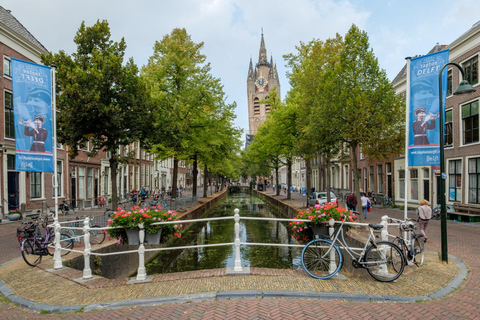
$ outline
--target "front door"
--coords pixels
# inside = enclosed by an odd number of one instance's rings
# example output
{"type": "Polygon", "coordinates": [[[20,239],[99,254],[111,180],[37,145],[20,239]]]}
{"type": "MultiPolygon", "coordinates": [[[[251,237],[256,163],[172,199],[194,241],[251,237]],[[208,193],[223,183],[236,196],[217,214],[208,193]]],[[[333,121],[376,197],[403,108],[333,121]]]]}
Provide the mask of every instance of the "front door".
{"type": "Polygon", "coordinates": [[[17,172],[8,172],[8,210],[10,211],[19,208],[19,173],[17,172]]]}
{"type": "Polygon", "coordinates": [[[392,199],[392,175],[390,174],[388,175],[387,176],[387,192],[388,198],[392,199]]]}
{"type": "Polygon", "coordinates": [[[430,202],[429,196],[430,192],[429,188],[430,186],[429,180],[423,180],[424,184],[423,188],[424,192],[423,198],[428,201],[430,202]]]}
{"type": "Polygon", "coordinates": [[[71,204],[74,209],[76,206],[76,178],[71,177],[71,204]]]}

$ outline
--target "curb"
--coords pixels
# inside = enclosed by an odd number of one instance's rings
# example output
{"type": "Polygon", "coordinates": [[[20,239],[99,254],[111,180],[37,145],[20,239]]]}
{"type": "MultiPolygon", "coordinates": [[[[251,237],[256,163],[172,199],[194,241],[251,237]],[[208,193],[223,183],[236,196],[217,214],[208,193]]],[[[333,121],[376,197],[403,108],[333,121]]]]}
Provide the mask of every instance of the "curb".
{"type": "Polygon", "coordinates": [[[291,299],[341,300],[345,301],[362,302],[398,302],[409,303],[419,301],[426,301],[440,298],[459,288],[468,275],[468,271],[466,266],[461,260],[454,256],[448,255],[459,265],[459,273],[452,281],[443,288],[427,296],[407,297],[383,295],[352,294],[346,293],[329,293],[282,291],[261,291],[257,290],[227,291],[209,292],[185,295],[167,296],[157,297],[145,299],[135,299],[101,303],[95,303],[87,305],[62,306],[39,303],[24,298],[18,295],[11,289],[0,279],[0,293],[13,303],[18,304],[24,308],[39,312],[43,311],[47,311],[51,313],[68,313],[82,311],[105,310],[111,310],[125,307],[142,306],[153,306],[165,304],[237,299],[253,299],[257,298],[272,299],[286,298],[291,299]]]}

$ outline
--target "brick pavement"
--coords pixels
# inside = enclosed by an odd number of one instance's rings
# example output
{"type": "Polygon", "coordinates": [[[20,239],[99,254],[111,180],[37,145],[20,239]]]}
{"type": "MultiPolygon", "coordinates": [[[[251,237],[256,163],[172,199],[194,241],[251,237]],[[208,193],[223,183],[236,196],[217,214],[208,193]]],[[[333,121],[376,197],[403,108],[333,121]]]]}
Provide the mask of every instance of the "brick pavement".
{"type": "MultiPolygon", "coordinates": [[[[224,300],[197,302],[146,307],[135,307],[106,311],[95,311],[73,314],[43,315],[19,307],[5,301],[0,302],[0,313],[4,319],[26,318],[31,319],[141,319],[153,318],[158,319],[257,319],[261,318],[276,319],[288,319],[292,318],[311,319],[394,319],[407,318],[414,319],[418,318],[435,319],[480,319],[479,269],[480,255],[475,242],[480,234],[480,229],[478,225],[449,222],[449,252],[463,260],[469,269],[468,277],[458,290],[442,298],[425,302],[397,303],[384,303],[333,301],[302,299],[246,299],[224,300]]],[[[428,231],[429,239],[426,247],[428,251],[440,252],[440,232],[439,221],[431,221],[428,231]]],[[[387,213],[401,218],[404,212],[374,208],[367,221],[378,222],[381,216],[387,213]]],[[[295,205],[302,203],[304,198],[294,195],[295,199],[289,203],[295,205]]],[[[4,234],[4,226],[0,226],[0,235],[4,234]]],[[[0,254],[0,259],[4,259],[4,255],[0,254]]]]}

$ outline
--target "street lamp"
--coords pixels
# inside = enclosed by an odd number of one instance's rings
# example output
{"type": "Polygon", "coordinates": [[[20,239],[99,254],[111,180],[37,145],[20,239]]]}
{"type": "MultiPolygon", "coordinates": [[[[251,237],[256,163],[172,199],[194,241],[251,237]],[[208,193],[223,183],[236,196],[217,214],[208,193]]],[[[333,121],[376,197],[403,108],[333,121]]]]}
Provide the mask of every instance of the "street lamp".
{"type": "MultiPolygon", "coordinates": [[[[462,75],[462,79],[465,79],[465,74],[463,68],[458,64],[454,62],[451,62],[444,64],[440,70],[439,77],[439,97],[440,141],[440,167],[441,177],[440,181],[441,211],[441,249],[442,261],[448,262],[447,232],[447,221],[446,198],[446,193],[445,182],[446,178],[444,152],[444,127],[442,99],[442,73],[445,67],[449,65],[456,66],[460,71],[462,75]]],[[[475,91],[475,88],[466,80],[462,80],[458,88],[452,93],[455,95],[470,93],[475,91]]]]}

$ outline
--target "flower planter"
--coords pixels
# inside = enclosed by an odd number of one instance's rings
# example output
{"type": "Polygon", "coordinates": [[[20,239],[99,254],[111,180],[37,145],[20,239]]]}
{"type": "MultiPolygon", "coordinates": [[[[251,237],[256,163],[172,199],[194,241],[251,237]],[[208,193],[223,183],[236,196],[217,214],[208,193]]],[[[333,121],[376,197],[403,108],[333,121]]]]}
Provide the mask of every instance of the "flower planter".
{"type": "Polygon", "coordinates": [[[14,214],[10,214],[8,215],[8,219],[11,221],[16,221],[20,219],[20,214],[16,214],[18,213],[14,214]]]}
{"type": "MultiPolygon", "coordinates": [[[[329,225],[327,224],[320,224],[322,225],[312,226],[311,228],[315,239],[316,238],[330,238],[329,231],[329,225]]],[[[334,227],[334,231],[333,235],[335,235],[339,228],[339,225],[335,223],[334,227]]],[[[344,225],[343,230],[342,229],[343,236],[345,236],[345,232],[348,227],[344,225]]]]}
{"type": "MultiPolygon", "coordinates": [[[[128,244],[129,245],[139,245],[140,243],[139,233],[139,229],[125,229],[127,234],[128,244]]],[[[158,244],[160,243],[161,235],[161,231],[153,234],[145,232],[145,238],[144,243],[147,244],[158,244]]]]}

